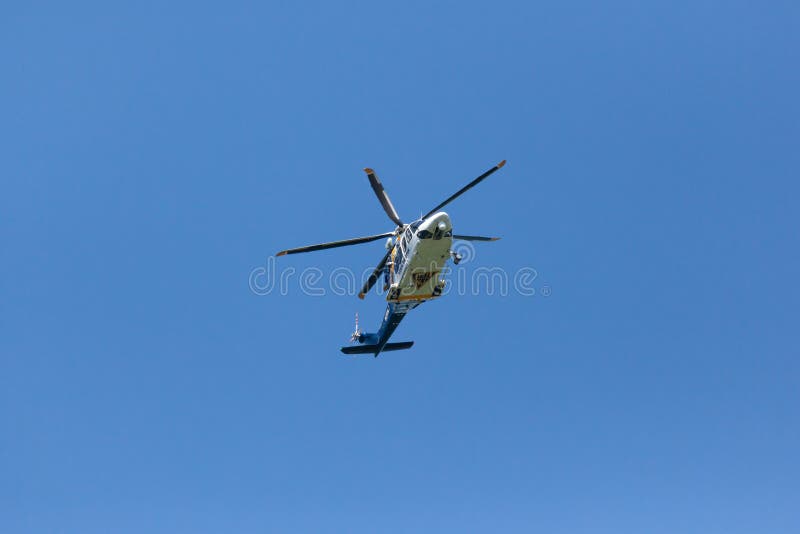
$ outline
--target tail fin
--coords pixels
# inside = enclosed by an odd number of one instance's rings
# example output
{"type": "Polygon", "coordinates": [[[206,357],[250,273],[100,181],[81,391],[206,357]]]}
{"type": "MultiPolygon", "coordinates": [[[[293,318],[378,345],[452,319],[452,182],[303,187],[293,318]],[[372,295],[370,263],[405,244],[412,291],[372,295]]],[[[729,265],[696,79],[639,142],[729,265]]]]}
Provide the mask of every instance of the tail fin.
{"type": "MultiPolygon", "coordinates": [[[[355,345],[357,346],[342,347],[341,352],[345,354],[377,354],[379,345],[355,345]]],[[[381,352],[408,349],[412,347],[414,343],[413,341],[406,341],[408,342],[387,343],[381,350],[381,352]]]]}

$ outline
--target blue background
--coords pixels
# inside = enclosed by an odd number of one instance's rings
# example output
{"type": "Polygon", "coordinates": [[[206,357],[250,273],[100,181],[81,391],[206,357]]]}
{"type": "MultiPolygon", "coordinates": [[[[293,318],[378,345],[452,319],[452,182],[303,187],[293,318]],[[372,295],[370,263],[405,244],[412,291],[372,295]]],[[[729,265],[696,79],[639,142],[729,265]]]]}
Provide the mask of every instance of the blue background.
{"type": "MultiPolygon", "coordinates": [[[[6,7],[0,20],[0,296],[0,532],[24,532],[610,532],[800,532],[798,277],[799,49],[797,2],[668,2],[170,3],[30,3],[6,7]],[[537,269],[536,295],[449,295],[410,314],[393,339],[417,341],[413,350],[359,358],[341,356],[358,310],[365,328],[376,329],[385,305],[381,297],[308,296],[291,284],[289,294],[255,295],[248,287],[249,275],[279,249],[392,230],[361,169],[374,166],[403,218],[412,220],[504,157],[509,165],[447,208],[457,232],[502,235],[498,243],[480,244],[467,268],[537,269]]],[[[279,267],[370,269],[384,253],[381,242],[278,260],[279,267]]]]}

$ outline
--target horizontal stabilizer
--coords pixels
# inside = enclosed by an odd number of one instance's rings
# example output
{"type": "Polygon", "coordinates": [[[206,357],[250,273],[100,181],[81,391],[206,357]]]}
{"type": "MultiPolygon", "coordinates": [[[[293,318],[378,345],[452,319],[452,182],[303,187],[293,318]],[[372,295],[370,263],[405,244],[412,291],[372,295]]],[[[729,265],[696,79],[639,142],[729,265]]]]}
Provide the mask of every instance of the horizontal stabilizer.
{"type": "MultiPolygon", "coordinates": [[[[375,354],[378,348],[378,345],[356,345],[354,346],[342,347],[341,350],[344,354],[375,354]]],[[[408,349],[412,347],[414,343],[412,340],[407,342],[387,343],[380,352],[399,350],[408,349]]]]}

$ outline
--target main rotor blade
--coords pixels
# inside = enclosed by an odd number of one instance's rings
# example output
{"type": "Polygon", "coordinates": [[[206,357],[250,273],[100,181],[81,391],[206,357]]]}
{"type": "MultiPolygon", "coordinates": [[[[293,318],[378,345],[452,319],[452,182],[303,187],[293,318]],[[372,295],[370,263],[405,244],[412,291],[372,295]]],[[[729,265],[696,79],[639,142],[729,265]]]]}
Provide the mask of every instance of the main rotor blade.
{"type": "Polygon", "coordinates": [[[371,168],[365,168],[364,170],[367,174],[371,186],[388,216],[397,226],[403,226],[403,223],[388,196],[380,181],[371,168]]]}
{"type": "Polygon", "coordinates": [[[383,258],[377,266],[366,282],[358,296],[360,299],[364,299],[365,294],[373,287],[385,266],[391,254],[392,250],[393,249],[389,249],[383,258]]]}
{"type": "Polygon", "coordinates": [[[456,239],[468,241],[495,241],[500,239],[500,237],[488,237],[480,236],[458,235],[454,234],[452,239],[456,239]]]}
{"type": "Polygon", "coordinates": [[[439,211],[446,205],[476,185],[496,171],[503,167],[507,161],[505,159],[478,177],[444,201],[438,205],[421,218],[425,219],[439,211]]]}
{"type": "Polygon", "coordinates": [[[388,237],[394,236],[394,232],[388,232],[386,233],[362,237],[339,241],[330,242],[313,245],[291,249],[281,251],[276,254],[276,256],[281,256],[289,254],[294,254],[339,247],[365,243],[388,237]]]}

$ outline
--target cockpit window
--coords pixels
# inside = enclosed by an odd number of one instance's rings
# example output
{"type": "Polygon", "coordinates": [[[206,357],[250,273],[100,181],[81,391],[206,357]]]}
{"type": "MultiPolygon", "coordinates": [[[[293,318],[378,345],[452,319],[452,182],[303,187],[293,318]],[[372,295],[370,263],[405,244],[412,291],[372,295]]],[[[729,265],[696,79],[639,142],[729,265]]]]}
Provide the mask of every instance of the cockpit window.
{"type": "Polygon", "coordinates": [[[417,232],[417,237],[420,239],[427,239],[431,238],[433,234],[430,231],[426,230],[419,230],[421,231],[417,232]]]}

